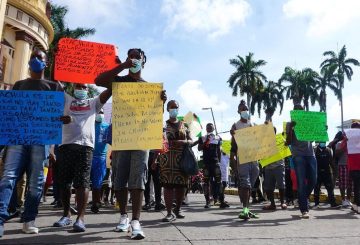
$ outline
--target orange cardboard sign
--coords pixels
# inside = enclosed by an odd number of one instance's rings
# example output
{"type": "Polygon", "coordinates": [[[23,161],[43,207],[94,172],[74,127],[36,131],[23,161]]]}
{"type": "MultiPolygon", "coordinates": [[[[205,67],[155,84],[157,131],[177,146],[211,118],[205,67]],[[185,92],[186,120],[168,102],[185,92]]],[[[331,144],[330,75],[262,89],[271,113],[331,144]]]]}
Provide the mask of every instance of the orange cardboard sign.
{"type": "Polygon", "coordinates": [[[67,38],[63,38],[59,40],[57,52],[55,58],[55,67],[54,76],[55,80],[58,80],[66,82],[83,83],[94,83],[95,78],[101,73],[114,68],[117,64],[115,61],[115,46],[108,44],[104,44],[67,38]]]}

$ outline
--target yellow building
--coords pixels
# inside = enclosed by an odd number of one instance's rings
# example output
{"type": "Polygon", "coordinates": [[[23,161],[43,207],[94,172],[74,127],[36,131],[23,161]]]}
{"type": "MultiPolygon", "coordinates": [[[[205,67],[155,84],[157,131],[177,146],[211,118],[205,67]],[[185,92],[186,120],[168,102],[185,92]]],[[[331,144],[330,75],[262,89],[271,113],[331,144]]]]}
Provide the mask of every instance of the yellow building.
{"type": "Polygon", "coordinates": [[[49,46],[54,36],[54,31],[49,19],[50,17],[51,8],[50,3],[46,0],[0,0],[0,36],[1,40],[0,59],[0,89],[11,89],[12,86],[16,81],[27,78],[29,75],[28,62],[31,52],[36,48],[43,50],[43,51],[48,50],[49,46]]]}

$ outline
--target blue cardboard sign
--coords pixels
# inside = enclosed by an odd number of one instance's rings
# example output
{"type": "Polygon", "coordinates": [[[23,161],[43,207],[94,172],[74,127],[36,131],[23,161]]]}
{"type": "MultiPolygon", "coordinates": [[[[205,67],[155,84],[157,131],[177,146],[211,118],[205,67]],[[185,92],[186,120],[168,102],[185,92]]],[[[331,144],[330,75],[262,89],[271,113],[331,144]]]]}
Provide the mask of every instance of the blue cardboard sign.
{"type": "Polygon", "coordinates": [[[5,90],[0,90],[0,145],[41,145],[60,144],[62,137],[62,122],[58,119],[63,115],[64,105],[64,92],[44,91],[5,90]]]}

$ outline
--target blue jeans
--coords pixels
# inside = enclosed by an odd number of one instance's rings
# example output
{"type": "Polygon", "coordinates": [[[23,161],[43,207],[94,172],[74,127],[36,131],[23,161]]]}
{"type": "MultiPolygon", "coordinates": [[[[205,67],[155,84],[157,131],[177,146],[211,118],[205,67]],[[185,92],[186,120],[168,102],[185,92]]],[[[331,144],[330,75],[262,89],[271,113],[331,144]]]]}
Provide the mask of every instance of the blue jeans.
{"type": "Polygon", "coordinates": [[[41,198],[44,179],[43,170],[43,162],[45,158],[45,146],[41,145],[26,146],[18,145],[10,146],[7,149],[6,159],[5,160],[3,177],[0,182],[0,225],[2,225],[8,216],[8,207],[14,188],[16,188],[16,182],[20,175],[25,171],[27,175],[28,187],[25,200],[23,217],[25,222],[28,222],[34,220],[38,212],[38,206],[41,198]]]}
{"type": "Polygon", "coordinates": [[[298,186],[298,191],[299,207],[301,212],[308,212],[309,206],[308,199],[316,184],[317,178],[317,164],[315,156],[294,156],[293,158],[294,166],[296,174],[298,186]]]}

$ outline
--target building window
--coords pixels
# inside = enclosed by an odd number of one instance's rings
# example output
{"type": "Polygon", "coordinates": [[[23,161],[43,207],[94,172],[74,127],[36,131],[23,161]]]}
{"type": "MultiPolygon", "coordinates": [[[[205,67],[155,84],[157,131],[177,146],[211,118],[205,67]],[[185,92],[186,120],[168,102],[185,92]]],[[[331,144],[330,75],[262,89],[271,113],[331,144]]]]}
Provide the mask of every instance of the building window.
{"type": "Polygon", "coordinates": [[[9,5],[6,5],[5,15],[8,15],[9,9],[9,5]]]}
{"type": "Polygon", "coordinates": [[[23,12],[18,10],[17,13],[16,19],[20,21],[22,21],[23,12]]]}
{"type": "Polygon", "coordinates": [[[29,27],[33,27],[33,25],[34,19],[33,19],[29,17],[29,22],[28,23],[29,27]]]}

